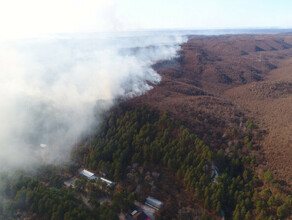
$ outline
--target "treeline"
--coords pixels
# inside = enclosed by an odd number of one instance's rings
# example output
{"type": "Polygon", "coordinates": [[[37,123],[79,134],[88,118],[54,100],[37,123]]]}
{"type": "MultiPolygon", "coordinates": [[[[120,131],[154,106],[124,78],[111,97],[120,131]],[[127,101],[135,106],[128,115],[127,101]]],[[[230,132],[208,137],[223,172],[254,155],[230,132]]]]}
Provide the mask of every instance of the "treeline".
{"type": "MultiPolygon", "coordinates": [[[[243,154],[241,149],[234,147],[234,150],[226,154],[224,150],[218,150],[212,149],[186,128],[182,126],[180,122],[171,120],[167,112],[160,116],[147,106],[144,107],[126,111],[117,115],[115,111],[105,120],[96,136],[91,138],[85,145],[77,150],[74,154],[87,167],[91,170],[104,173],[116,181],[124,178],[126,167],[131,164],[136,162],[141,164],[145,167],[151,163],[167,167],[171,170],[176,173],[177,177],[183,181],[187,189],[193,192],[195,199],[203,202],[206,209],[216,211],[218,216],[223,215],[228,219],[249,219],[253,218],[264,219],[268,219],[284,218],[288,216],[291,208],[291,197],[278,196],[277,202],[268,202],[273,195],[267,196],[262,196],[263,193],[255,188],[261,189],[263,184],[261,180],[254,174],[253,170],[255,159],[243,154]],[[217,173],[220,175],[216,178],[217,173]]],[[[251,139],[242,141],[248,145],[251,139]]],[[[255,128],[251,125],[249,129],[255,128]]]]}

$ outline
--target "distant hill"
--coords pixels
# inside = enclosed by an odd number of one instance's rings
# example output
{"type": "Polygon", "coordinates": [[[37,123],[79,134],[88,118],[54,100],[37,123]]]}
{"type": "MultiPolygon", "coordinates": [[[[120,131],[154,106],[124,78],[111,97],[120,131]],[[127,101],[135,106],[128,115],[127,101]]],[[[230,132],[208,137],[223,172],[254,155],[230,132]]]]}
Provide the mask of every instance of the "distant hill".
{"type": "Polygon", "coordinates": [[[256,121],[260,127],[257,143],[262,150],[257,153],[261,160],[265,169],[271,169],[282,185],[291,190],[292,182],[292,168],[289,158],[292,158],[292,141],[290,135],[292,131],[291,124],[291,77],[292,35],[288,34],[270,35],[245,35],[198,36],[190,36],[188,42],[182,46],[177,60],[159,62],[154,67],[162,77],[161,85],[154,85],[154,89],[146,94],[128,101],[129,105],[138,106],[146,103],[162,112],[166,109],[171,113],[172,117],[182,120],[207,143],[214,147],[226,149],[232,140],[226,139],[232,128],[241,128],[243,122],[250,118],[256,121]],[[286,114],[280,113],[282,104],[286,114]],[[273,81],[269,80],[270,75],[274,77],[273,81]],[[272,103],[268,97],[274,98],[272,103]],[[281,82],[274,83],[279,78],[281,82]],[[272,107],[277,104],[277,108],[272,107]],[[285,95],[286,100],[282,99],[285,95]],[[281,146],[276,145],[280,142],[281,146]]]}

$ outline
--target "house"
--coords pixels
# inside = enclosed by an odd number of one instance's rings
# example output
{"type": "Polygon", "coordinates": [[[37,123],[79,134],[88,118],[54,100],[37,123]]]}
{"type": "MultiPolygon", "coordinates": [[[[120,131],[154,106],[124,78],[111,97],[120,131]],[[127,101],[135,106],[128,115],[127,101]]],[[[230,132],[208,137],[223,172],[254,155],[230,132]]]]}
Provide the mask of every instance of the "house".
{"type": "Polygon", "coordinates": [[[156,209],[160,209],[163,205],[164,204],[160,201],[149,196],[146,198],[146,200],[145,204],[156,209]]]}

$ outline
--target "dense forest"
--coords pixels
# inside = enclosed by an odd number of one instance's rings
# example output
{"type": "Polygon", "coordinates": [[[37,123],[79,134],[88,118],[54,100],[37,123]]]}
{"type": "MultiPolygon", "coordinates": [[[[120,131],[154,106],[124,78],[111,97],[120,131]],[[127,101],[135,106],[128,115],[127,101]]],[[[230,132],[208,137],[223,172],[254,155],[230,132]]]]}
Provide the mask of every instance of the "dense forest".
{"type": "MultiPolygon", "coordinates": [[[[243,152],[243,148],[252,149],[252,130],[257,127],[250,121],[245,122],[248,129],[242,141],[242,145],[234,146],[233,151],[227,153],[219,148],[212,148],[208,146],[178,121],[172,120],[166,110],[161,116],[156,112],[151,110],[149,106],[142,107],[121,112],[112,112],[103,123],[97,135],[91,138],[84,146],[79,148],[75,153],[86,167],[94,171],[106,173],[116,181],[123,179],[127,165],[137,162],[146,167],[150,164],[158,164],[171,170],[178,178],[183,180],[185,186],[194,196],[194,200],[202,201],[206,209],[215,210],[218,216],[223,215],[228,219],[249,219],[253,217],[260,219],[274,219],[287,217],[292,204],[292,197],[279,193],[275,194],[277,186],[274,182],[272,174],[268,171],[260,178],[253,172],[256,164],[255,158],[243,152]]],[[[232,133],[236,136],[236,129],[232,129],[232,133]]]]}
{"type": "Polygon", "coordinates": [[[16,210],[25,212],[29,217],[31,212],[36,214],[34,219],[94,219],[94,217],[82,203],[79,199],[75,197],[73,191],[64,187],[60,189],[53,187],[46,187],[39,180],[30,177],[20,176],[11,178],[7,176],[1,175],[1,193],[6,197],[0,205],[1,209],[1,219],[13,219],[21,216],[22,214],[17,215],[16,210]]]}
{"type": "MultiPolygon", "coordinates": [[[[202,215],[202,219],[210,219],[218,216],[223,216],[227,219],[284,219],[289,216],[292,208],[292,196],[286,196],[282,193],[274,179],[272,173],[268,171],[259,176],[255,174],[254,169],[256,165],[256,159],[248,155],[252,148],[253,129],[257,127],[250,121],[246,122],[247,130],[246,134],[239,134],[235,128],[231,130],[232,134],[242,138],[241,142],[228,153],[219,147],[211,147],[207,145],[195,134],[178,120],[173,120],[166,110],[162,115],[147,106],[138,108],[130,109],[125,107],[113,110],[107,115],[95,134],[85,139],[72,153],[73,158],[78,165],[69,167],[66,172],[77,173],[78,166],[83,166],[96,173],[101,173],[117,182],[121,181],[125,178],[127,166],[137,162],[146,169],[152,165],[158,166],[169,170],[177,179],[181,181],[192,196],[194,202],[199,202],[208,212],[202,215]]],[[[44,169],[36,178],[23,174],[19,174],[12,177],[4,174],[1,177],[0,193],[2,197],[0,205],[0,219],[16,219],[20,216],[34,216],[30,219],[117,219],[120,211],[129,212],[135,198],[135,193],[114,189],[108,189],[106,193],[112,199],[110,203],[99,204],[97,197],[105,192],[93,182],[82,178],[77,181],[75,188],[66,188],[63,184],[63,177],[49,169],[44,169]],[[80,196],[86,191],[89,196],[90,207],[86,206],[80,196]],[[43,184],[44,180],[50,184],[43,184]]],[[[165,219],[169,217],[163,210],[157,215],[157,219],[165,219]]]]}
{"type": "Polygon", "coordinates": [[[81,179],[75,188],[67,188],[63,186],[57,187],[45,185],[43,181],[36,177],[29,177],[23,174],[17,174],[12,177],[2,173],[1,177],[0,194],[1,192],[0,206],[0,220],[15,219],[25,219],[62,220],[78,220],[82,219],[87,220],[99,219],[104,220],[112,219],[114,220],[118,219],[118,213],[122,210],[127,210],[133,205],[133,196],[130,192],[122,191],[114,192],[112,195],[112,199],[111,204],[107,203],[100,204],[96,199],[99,194],[103,192],[96,185],[93,181],[87,183],[89,197],[91,206],[87,207],[83,202],[81,198],[83,185],[85,179],[81,179]]]}

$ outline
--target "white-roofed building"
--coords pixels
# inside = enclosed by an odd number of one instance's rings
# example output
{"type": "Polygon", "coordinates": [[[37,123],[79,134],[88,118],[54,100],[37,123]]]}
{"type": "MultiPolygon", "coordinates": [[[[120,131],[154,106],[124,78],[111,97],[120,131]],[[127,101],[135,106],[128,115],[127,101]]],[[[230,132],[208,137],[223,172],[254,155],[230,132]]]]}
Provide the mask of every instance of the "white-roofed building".
{"type": "Polygon", "coordinates": [[[114,186],[115,184],[115,183],[107,179],[101,177],[100,179],[101,181],[106,183],[108,187],[114,186]]]}
{"type": "Polygon", "coordinates": [[[84,169],[79,173],[82,175],[88,178],[89,179],[96,179],[97,177],[95,174],[85,169],[84,169]]]}
{"type": "Polygon", "coordinates": [[[135,210],[131,213],[132,216],[136,214],[136,213],[139,211],[135,210]]]}
{"type": "Polygon", "coordinates": [[[158,209],[160,209],[163,205],[164,204],[160,201],[149,196],[146,198],[146,202],[145,204],[150,206],[151,207],[158,209]]]}
{"type": "Polygon", "coordinates": [[[107,183],[105,184],[109,187],[115,186],[116,184],[116,183],[104,178],[96,176],[95,174],[85,169],[84,169],[80,171],[80,174],[84,176],[90,180],[95,179],[96,179],[102,182],[107,183]]]}

